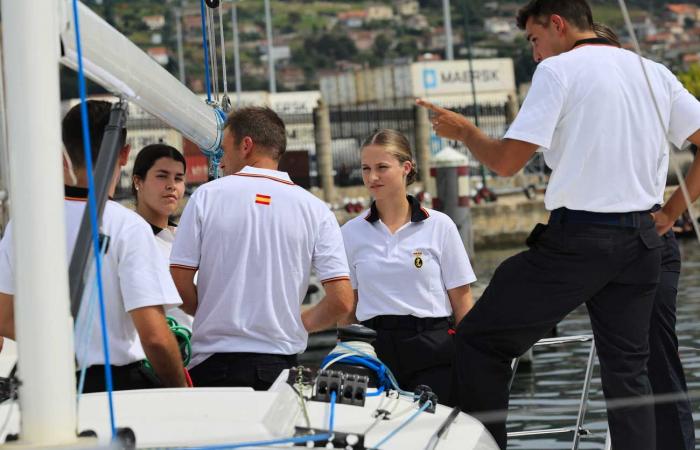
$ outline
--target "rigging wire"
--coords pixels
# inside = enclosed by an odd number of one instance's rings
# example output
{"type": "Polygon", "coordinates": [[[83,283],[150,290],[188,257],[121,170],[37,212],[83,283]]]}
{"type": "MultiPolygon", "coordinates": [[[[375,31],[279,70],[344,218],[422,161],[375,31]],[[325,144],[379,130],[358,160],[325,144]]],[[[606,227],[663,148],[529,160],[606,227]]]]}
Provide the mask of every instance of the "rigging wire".
{"type": "Polygon", "coordinates": [[[202,36],[203,51],[204,55],[205,81],[207,97],[207,102],[210,103],[212,102],[211,91],[211,82],[209,68],[209,53],[207,33],[207,19],[206,21],[207,13],[207,8],[205,4],[205,0],[200,0],[200,12],[201,16],[202,36]]]}
{"type": "Polygon", "coordinates": [[[407,426],[414,420],[422,413],[431,406],[432,406],[432,402],[428,400],[416,411],[397,427],[377,443],[370,449],[379,450],[382,445],[383,445],[399,433],[403,429],[407,426]]]}
{"type": "Polygon", "coordinates": [[[216,34],[214,30],[215,26],[215,20],[212,8],[208,8],[207,11],[208,35],[209,41],[209,49],[210,53],[209,58],[211,66],[213,93],[216,102],[219,103],[219,90],[217,58],[217,49],[216,34]]]}
{"type": "MultiPolygon", "coordinates": [[[[668,141],[668,133],[650,80],[648,74],[643,58],[640,46],[636,36],[625,0],[618,0],[619,5],[629,34],[638,57],[653,104],[660,124],[668,141]]],[[[669,148],[669,162],[675,173],[681,190],[695,231],[696,237],[700,244],[700,226],[692,204],[683,173],[678,162],[672,156],[673,146],[668,142],[669,148]]]]}
{"type": "Polygon", "coordinates": [[[108,340],[102,274],[102,259],[100,254],[99,237],[99,224],[97,216],[97,207],[96,203],[92,156],[86,98],[86,84],[83,63],[78,6],[78,0],[72,0],[78,68],[78,83],[81,102],[80,106],[85,164],[88,181],[88,207],[92,233],[93,251],[95,262],[99,304],[99,310],[102,333],[102,341],[105,363],[105,385],[107,393],[110,424],[112,440],[116,439],[116,430],[112,392],[113,390],[111,364],[108,340]]]}
{"type": "Polygon", "coordinates": [[[226,49],[224,32],[224,28],[223,7],[218,8],[219,14],[219,26],[221,49],[222,77],[223,85],[223,89],[224,93],[221,101],[221,105],[225,111],[230,110],[230,102],[228,94],[227,72],[226,59],[226,49]]]}

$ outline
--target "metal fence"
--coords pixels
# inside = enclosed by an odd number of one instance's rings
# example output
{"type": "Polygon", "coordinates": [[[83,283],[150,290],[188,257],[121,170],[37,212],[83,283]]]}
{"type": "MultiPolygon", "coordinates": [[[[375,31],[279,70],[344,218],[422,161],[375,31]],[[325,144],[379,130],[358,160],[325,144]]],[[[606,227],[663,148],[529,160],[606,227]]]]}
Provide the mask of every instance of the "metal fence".
{"type": "MultiPolygon", "coordinates": [[[[412,103],[403,102],[398,104],[343,106],[330,107],[332,146],[336,186],[349,186],[362,184],[360,165],[360,147],[363,141],[376,130],[382,128],[389,128],[397,130],[405,134],[415,152],[416,108],[412,103]]],[[[480,104],[477,108],[479,123],[482,130],[492,137],[502,137],[507,127],[507,113],[505,104],[480,104]]],[[[430,142],[432,154],[436,153],[448,144],[468,155],[468,151],[461,142],[453,142],[442,139],[433,134],[430,142]]],[[[451,108],[474,121],[476,117],[474,106],[451,108]]]]}
{"type": "Polygon", "coordinates": [[[390,128],[401,132],[409,139],[412,148],[415,148],[415,114],[414,107],[391,105],[358,105],[354,106],[336,106],[330,108],[330,114],[333,160],[335,172],[335,185],[340,186],[362,185],[362,179],[360,165],[360,147],[365,139],[379,129],[390,128]]]}

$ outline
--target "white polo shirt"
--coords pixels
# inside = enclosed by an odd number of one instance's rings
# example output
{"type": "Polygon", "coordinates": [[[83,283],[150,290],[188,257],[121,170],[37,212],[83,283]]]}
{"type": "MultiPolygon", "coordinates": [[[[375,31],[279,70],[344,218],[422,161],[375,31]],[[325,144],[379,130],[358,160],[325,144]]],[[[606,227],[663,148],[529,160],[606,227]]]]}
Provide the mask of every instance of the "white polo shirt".
{"type": "Polygon", "coordinates": [[[540,62],[533,78],[532,86],[518,115],[504,137],[540,145],[547,164],[552,170],[545,197],[546,208],[552,210],[560,207],[597,212],[624,212],[648,210],[655,204],[662,203],[668,165],[669,150],[667,140],[680,147],[688,137],[700,128],[700,104],[665,66],[648,60],[644,61],[664,124],[662,128],[637,55],[629,51],[606,45],[584,45],[540,62]]]}
{"type": "MultiPolygon", "coordinates": [[[[175,237],[177,226],[175,223],[169,222],[167,228],[161,228],[149,223],[152,229],[156,241],[165,261],[166,267],[169,267],[170,254],[175,237]]],[[[192,329],[193,317],[185,312],[177,306],[167,307],[166,314],[176,320],[180,326],[184,326],[190,330],[192,329]]]]}
{"type": "Polygon", "coordinates": [[[308,335],[302,323],[300,306],[306,292],[312,267],[322,282],[348,278],[348,269],[341,234],[336,218],[324,203],[302,188],[293,184],[285,172],[246,167],[241,172],[212,181],[198,188],[189,200],[181,218],[171,256],[171,266],[198,269],[198,305],[194,320],[192,345],[193,357],[190,367],[195,366],[214,353],[243,352],[290,355],[302,352],[306,347],[308,335]]]}
{"type": "MultiPolygon", "coordinates": [[[[181,305],[181,300],[168,271],[166,262],[158,248],[149,225],[139,215],[115,202],[108,199],[104,208],[101,233],[109,237],[109,245],[102,265],[103,271],[102,277],[108,330],[111,364],[121,366],[145,359],[145,355],[129,312],[138,308],[157,305],[181,305]]],[[[70,256],[74,248],[87,199],[87,189],[67,187],[65,204],[67,249],[70,256]]],[[[12,226],[10,222],[0,244],[0,292],[14,295],[14,276],[12,226]]],[[[104,363],[98,307],[95,303],[89,345],[84,359],[79,351],[82,342],[75,341],[77,359],[80,367],[85,360],[88,366],[104,363]]],[[[88,301],[96,283],[87,285],[76,323],[79,328],[85,324],[88,301]]]]}
{"type": "Polygon", "coordinates": [[[392,235],[380,218],[374,202],[367,212],[349,221],[341,228],[347,254],[353,288],[358,291],[357,319],[363,321],[380,315],[412,315],[418,317],[446,317],[453,314],[447,290],[472,283],[476,280],[466,251],[456,226],[448,216],[438,211],[423,209],[414,197],[408,196],[411,207],[411,220],[392,235]]]}

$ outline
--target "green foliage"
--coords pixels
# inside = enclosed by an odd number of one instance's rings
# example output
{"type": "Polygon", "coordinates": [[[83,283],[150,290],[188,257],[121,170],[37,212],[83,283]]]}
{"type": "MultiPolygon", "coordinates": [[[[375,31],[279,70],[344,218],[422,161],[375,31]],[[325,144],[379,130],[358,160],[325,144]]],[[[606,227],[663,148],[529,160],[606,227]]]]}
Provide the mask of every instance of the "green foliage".
{"type": "Polygon", "coordinates": [[[700,98],[700,64],[694,63],[689,67],[688,71],[680,73],[678,77],[681,82],[689,92],[697,98],[700,98]]]}
{"type": "Polygon", "coordinates": [[[357,49],[353,41],[346,35],[330,33],[324,33],[318,36],[309,36],[305,38],[302,45],[298,47],[293,47],[292,61],[308,73],[318,69],[333,68],[337,60],[354,60],[358,53],[357,49]]]}

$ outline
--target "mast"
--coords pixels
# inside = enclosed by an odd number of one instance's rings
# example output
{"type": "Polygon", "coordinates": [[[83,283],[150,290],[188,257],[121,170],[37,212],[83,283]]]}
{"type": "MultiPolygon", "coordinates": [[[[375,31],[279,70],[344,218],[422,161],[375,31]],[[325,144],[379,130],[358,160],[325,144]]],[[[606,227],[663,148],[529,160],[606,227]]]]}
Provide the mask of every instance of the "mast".
{"type": "Polygon", "coordinates": [[[51,0],[20,1],[2,0],[2,34],[4,45],[8,143],[11,173],[23,175],[11,177],[11,191],[13,195],[13,224],[16,280],[15,315],[18,350],[18,376],[21,381],[19,400],[22,413],[21,441],[26,444],[38,447],[76,442],[76,405],[75,368],[73,352],[73,325],[68,306],[68,286],[67,271],[56,269],[67,267],[61,150],[59,81],[58,2],[51,0]]]}
{"type": "Polygon", "coordinates": [[[274,55],[274,51],[272,27],[272,23],[270,7],[270,0],[265,0],[264,4],[265,10],[266,31],[267,41],[268,62],[269,80],[269,93],[277,93],[274,55]]]}

